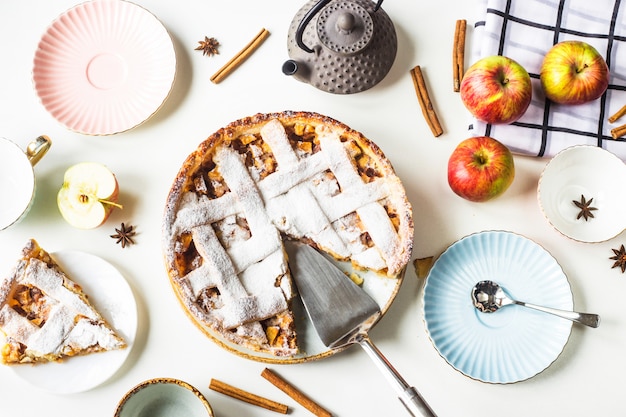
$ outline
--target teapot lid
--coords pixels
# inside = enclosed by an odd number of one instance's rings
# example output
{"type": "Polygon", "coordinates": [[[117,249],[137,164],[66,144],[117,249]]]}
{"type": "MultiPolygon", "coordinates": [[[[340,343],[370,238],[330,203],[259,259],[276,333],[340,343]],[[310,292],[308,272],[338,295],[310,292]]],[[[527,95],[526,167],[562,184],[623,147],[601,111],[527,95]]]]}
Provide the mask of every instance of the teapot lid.
{"type": "Polygon", "coordinates": [[[330,4],[321,11],[318,17],[316,26],[318,35],[320,42],[332,51],[343,54],[353,54],[359,52],[367,46],[372,38],[374,26],[373,21],[368,11],[360,5],[352,1],[339,1],[330,4]]]}

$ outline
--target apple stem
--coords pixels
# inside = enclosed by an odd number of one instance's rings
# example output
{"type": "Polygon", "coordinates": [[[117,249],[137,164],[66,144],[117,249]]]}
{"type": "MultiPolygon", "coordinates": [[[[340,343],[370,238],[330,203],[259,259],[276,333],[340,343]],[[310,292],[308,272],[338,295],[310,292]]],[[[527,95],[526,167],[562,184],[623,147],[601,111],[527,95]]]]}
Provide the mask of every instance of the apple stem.
{"type": "MultiPolygon", "coordinates": [[[[110,205],[120,209],[124,209],[122,205],[108,200],[103,199],[99,199],[97,200],[101,203],[110,205]]],[[[90,200],[90,196],[86,194],[80,194],[79,199],[80,203],[86,203],[90,200]]]]}
{"type": "Polygon", "coordinates": [[[497,79],[498,79],[501,85],[506,86],[510,81],[505,71],[501,69],[499,69],[496,75],[497,75],[497,79]]]}
{"type": "Polygon", "coordinates": [[[487,161],[488,159],[484,154],[480,153],[481,154],[476,154],[474,157],[475,162],[479,165],[484,165],[487,161]]]}
{"type": "Polygon", "coordinates": [[[120,204],[107,200],[99,199],[98,201],[104,204],[107,204],[115,207],[121,209],[123,209],[123,206],[120,204]]]}

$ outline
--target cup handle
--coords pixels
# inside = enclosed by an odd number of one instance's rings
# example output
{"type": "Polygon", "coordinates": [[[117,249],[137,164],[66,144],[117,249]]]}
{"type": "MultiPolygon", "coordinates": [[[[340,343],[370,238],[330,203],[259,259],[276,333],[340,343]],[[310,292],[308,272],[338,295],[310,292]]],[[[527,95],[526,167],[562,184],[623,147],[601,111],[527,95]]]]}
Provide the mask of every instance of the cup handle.
{"type": "Polygon", "coordinates": [[[35,166],[47,152],[51,146],[52,143],[49,137],[45,135],[41,135],[33,141],[28,144],[26,151],[26,155],[32,166],[35,166]]]}

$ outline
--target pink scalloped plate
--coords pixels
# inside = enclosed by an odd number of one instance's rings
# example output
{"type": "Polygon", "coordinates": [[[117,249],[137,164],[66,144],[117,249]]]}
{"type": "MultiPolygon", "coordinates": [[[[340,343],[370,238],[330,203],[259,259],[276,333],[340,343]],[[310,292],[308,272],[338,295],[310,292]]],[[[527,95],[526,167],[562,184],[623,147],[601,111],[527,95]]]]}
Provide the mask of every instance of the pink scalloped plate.
{"type": "Polygon", "coordinates": [[[77,5],[54,20],[42,37],[35,53],[33,71],[34,88],[44,107],[53,117],[70,130],[91,135],[107,135],[126,131],[144,122],[160,108],[169,94],[174,81],[176,69],[176,58],[172,40],[165,28],[155,16],[140,6],[123,0],[94,0],[77,5]]]}

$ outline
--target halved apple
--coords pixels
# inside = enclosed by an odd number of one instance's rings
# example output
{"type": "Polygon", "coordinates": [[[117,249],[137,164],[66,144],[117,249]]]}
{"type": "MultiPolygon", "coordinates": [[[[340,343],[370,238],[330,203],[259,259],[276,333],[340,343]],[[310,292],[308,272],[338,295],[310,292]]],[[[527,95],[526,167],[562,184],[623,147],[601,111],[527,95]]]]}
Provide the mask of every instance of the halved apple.
{"type": "Polygon", "coordinates": [[[57,196],[58,207],[64,219],[72,226],[83,229],[90,229],[95,228],[103,224],[109,216],[114,208],[123,208],[117,202],[119,194],[119,186],[116,178],[109,168],[102,164],[94,162],[83,162],[72,166],[65,172],[63,185],[57,196]]]}

